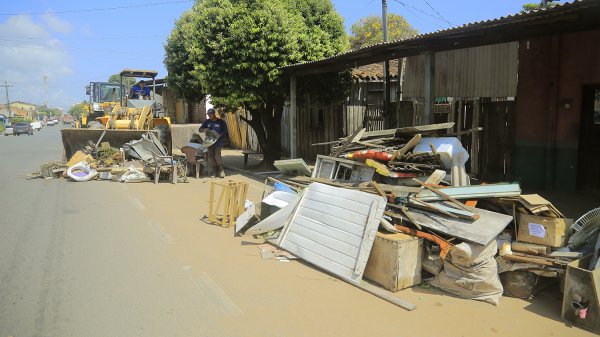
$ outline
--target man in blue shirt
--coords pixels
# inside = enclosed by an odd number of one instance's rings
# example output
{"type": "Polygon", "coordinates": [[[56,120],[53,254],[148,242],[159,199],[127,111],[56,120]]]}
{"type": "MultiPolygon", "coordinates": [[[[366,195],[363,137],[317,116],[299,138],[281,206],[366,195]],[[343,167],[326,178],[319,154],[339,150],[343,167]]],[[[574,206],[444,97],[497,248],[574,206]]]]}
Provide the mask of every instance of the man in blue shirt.
{"type": "Polygon", "coordinates": [[[133,99],[149,99],[151,91],[148,87],[145,87],[143,80],[141,80],[133,86],[132,87],[130,91],[130,98],[133,99]]]}
{"type": "Polygon", "coordinates": [[[208,148],[208,163],[211,173],[211,177],[217,175],[221,178],[225,178],[221,154],[221,150],[223,146],[224,140],[227,136],[228,132],[225,121],[217,117],[215,109],[209,108],[207,112],[209,119],[205,120],[199,128],[199,132],[203,133],[210,130],[218,136],[217,140],[213,145],[208,148]]]}

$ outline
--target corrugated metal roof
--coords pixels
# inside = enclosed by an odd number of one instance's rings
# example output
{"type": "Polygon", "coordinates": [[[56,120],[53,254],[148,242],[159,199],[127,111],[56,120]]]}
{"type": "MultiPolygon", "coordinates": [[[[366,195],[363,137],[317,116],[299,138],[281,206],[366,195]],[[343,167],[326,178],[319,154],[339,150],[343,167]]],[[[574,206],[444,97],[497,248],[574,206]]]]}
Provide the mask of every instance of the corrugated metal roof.
{"type": "Polygon", "coordinates": [[[552,34],[561,31],[567,32],[577,30],[593,29],[600,27],[600,0],[580,0],[559,4],[555,7],[510,15],[498,18],[470,23],[455,27],[414,36],[406,39],[381,43],[345,52],[329,58],[290,65],[280,68],[287,71],[293,71],[336,64],[347,68],[351,68],[370,63],[366,60],[372,60],[371,63],[401,57],[414,55],[428,51],[459,49],[471,46],[515,41],[523,38],[529,33],[536,36],[552,34]],[[554,26],[556,30],[541,29],[542,26],[547,27],[554,26]],[[505,36],[493,36],[504,32],[508,33],[505,36]],[[472,45],[462,45],[470,39],[472,45]]]}

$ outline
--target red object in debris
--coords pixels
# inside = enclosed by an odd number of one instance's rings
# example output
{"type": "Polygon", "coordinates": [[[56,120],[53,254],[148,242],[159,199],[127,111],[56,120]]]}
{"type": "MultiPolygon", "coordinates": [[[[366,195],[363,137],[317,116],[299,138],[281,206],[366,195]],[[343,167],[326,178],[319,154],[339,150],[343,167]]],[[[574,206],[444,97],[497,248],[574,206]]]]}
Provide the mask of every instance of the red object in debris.
{"type": "Polygon", "coordinates": [[[387,161],[385,162],[392,160],[393,154],[384,151],[366,150],[361,150],[363,151],[358,151],[344,155],[344,158],[347,158],[356,160],[360,160],[373,159],[381,161],[387,161]]]}

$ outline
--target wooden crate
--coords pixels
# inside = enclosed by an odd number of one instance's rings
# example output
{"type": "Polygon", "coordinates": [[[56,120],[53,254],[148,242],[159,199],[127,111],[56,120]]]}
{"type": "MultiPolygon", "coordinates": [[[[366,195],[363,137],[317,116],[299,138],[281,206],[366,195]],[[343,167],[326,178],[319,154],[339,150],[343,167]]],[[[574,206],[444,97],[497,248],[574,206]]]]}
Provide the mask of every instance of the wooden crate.
{"type": "Polygon", "coordinates": [[[247,194],[248,187],[248,183],[229,180],[223,181],[211,181],[208,221],[219,225],[223,227],[230,227],[234,225],[237,218],[240,215],[244,212],[244,206],[247,194]],[[220,192],[215,205],[215,194],[220,187],[220,192]]]}
{"type": "Polygon", "coordinates": [[[366,267],[364,274],[364,278],[377,284],[388,290],[395,292],[405,288],[410,287],[421,282],[421,273],[423,253],[423,239],[400,233],[396,234],[386,234],[378,232],[375,239],[366,267]]]}

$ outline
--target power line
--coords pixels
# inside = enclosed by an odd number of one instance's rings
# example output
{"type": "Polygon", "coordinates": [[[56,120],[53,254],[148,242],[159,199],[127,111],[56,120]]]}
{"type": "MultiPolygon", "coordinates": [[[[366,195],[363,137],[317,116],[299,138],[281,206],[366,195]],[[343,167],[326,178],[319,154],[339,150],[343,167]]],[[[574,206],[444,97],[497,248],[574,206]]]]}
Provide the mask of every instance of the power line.
{"type": "Polygon", "coordinates": [[[449,21],[438,12],[435,8],[431,6],[427,0],[423,0],[437,15],[444,21],[451,25],[451,26],[455,26],[454,24],[449,21]]]}
{"type": "Polygon", "coordinates": [[[423,14],[441,21],[445,21],[445,20],[439,17],[426,12],[416,7],[409,5],[408,5],[403,2],[398,0],[393,0],[408,9],[412,9],[417,11],[423,14]]]}
{"type": "Polygon", "coordinates": [[[66,47],[63,49],[57,49],[49,47],[40,46],[24,45],[18,45],[22,41],[16,41],[8,39],[4,39],[0,38],[0,41],[17,44],[17,45],[12,45],[0,44],[0,47],[10,47],[28,49],[33,49],[42,50],[50,52],[59,52],[74,51],[97,52],[115,53],[137,55],[146,55],[146,53],[140,52],[133,52],[113,50],[106,50],[92,49],[72,47],[66,47]]]}
{"type": "MultiPolygon", "coordinates": [[[[61,37],[60,41],[61,40],[104,40],[133,39],[145,39],[164,38],[167,36],[155,35],[153,36],[132,36],[110,37],[83,37],[77,38],[61,37]]],[[[0,36],[0,38],[11,38],[15,39],[34,40],[54,40],[54,38],[48,37],[37,37],[15,36],[0,36]]]]}
{"type": "Polygon", "coordinates": [[[181,3],[192,2],[195,0],[180,0],[176,1],[170,1],[149,3],[129,5],[125,6],[110,7],[100,8],[82,9],[76,10],[52,11],[42,12],[35,12],[13,13],[0,13],[0,16],[30,15],[58,14],[75,13],[113,10],[126,9],[155,6],[181,3]]]}
{"type": "Polygon", "coordinates": [[[371,5],[376,0],[372,0],[368,2],[360,8],[353,13],[352,16],[354,16],[360,12],[361,13],[362,13],[364,9],[371,5]]]}

